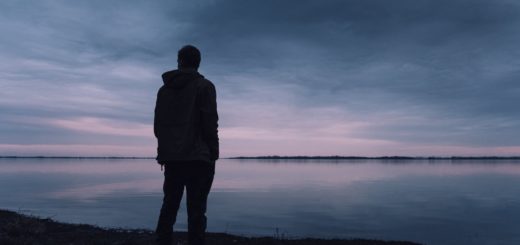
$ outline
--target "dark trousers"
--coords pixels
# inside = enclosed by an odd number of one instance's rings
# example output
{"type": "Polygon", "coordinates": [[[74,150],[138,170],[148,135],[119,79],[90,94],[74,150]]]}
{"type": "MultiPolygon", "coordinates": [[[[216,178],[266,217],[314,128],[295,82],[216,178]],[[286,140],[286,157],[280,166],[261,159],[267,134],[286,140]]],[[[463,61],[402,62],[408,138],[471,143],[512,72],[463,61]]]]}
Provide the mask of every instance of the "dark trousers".
{"type": "Polygon", "coordinates": [[[193,161],[189,162],[173,162],[165,164],[164,181],[163,188],[164,196],[156,231],[160,244],[170,244],[172,240],[173,229],[184,190],[186,186],[187,196],[188,228],[188,240],[190,245],[199,245],[204,244],[205,240],[207,198],[210,191],[213,180],[215,169],[215,163],[193,161]]]}

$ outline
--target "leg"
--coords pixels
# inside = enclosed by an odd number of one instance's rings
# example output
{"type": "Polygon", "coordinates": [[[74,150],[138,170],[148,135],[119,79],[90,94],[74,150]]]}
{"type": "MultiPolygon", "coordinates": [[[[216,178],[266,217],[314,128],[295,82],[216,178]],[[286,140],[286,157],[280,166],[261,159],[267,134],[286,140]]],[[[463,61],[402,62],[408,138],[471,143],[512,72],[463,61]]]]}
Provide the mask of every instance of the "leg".
{"type": "Polygon", "coordinates": [[[184,170],[177,165],[165,166],[163,189],[164,196],[156,231],[158,238],[160,244],[170,244],[172,240],[173,228],[184,190],[186,174],[184,170]]]}
{"type": "Polygon", "coordinates": [[[215,164],[198,163],[190,169],[190,178],[187,182],[186,188],[187,192],[188,226],[188,237],[190,245],[203,245],[205,241],[206,217],[207,198],[213,181],[215,164]]]}

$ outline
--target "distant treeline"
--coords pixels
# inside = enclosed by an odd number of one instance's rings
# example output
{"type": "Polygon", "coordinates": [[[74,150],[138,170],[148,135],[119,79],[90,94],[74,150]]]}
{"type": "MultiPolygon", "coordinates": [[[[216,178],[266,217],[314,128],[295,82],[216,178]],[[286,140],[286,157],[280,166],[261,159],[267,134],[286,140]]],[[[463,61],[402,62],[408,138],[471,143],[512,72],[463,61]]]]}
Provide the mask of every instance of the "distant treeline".
{"type": "MultiPolygon", "coordinates": [[[[281,160],[345,160],[365,160],[363,159],[372,160],[370,159],[379,160],[520,160],[520,156],[457,156],[445,157],[431,156],[427,157],[397,156],[382,156],[376,157],[354,156],[283,156],[273,155],[271,156],[244,156],[224,158],[225,159],[258,159],[281,160]]],[[[155,157],[135,157],[113,156],[104,156],[99,157],[93,156],[0,156],[0,159],[5,158],[14,159],[18,158],[23,159],[28,158],[47,159],[155,159],[155,157]]]]}
{"type": "Polygon", "coordinates": [[[425,157],[397,156],[385,156],[375,157],[353,156],[280,156],[275,155],[271,156],[247,156],[233,157],[229,159],[258,159],[283,160],[288,159],[307,160],[305,159],[314,160],[341,160],[345,159],[358,160],[368,159],[387,160],[520,160],[520,156],[462,156],[440,157],[433,156],[425,157]]]}
{"type": "Polygon", "coordinates": [[[90,156],[0,156],[0,158],[11,158],[9,159],[16,158],[28,158],[47,159],[47,158],[54,159],[156,159],[153,157],[131,157],[111,156],[100,157],[90,156]]]}

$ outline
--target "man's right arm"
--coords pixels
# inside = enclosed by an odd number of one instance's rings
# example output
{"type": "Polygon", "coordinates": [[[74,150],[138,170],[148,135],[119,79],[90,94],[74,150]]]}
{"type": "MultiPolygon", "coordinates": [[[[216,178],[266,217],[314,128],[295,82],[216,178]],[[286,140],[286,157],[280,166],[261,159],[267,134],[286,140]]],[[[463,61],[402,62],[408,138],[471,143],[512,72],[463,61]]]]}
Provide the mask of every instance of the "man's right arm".
{"type": "Polygon", "coordinates": [[[208,145],[210,152],[210,157],[213,161],[219,159],[219,149],[218,126],[218,118],[216,98],[216,92],[215,87],[210,81],[207,86],[204,86],[202,93],[201,120],[202,131],[204,139],[208,145]]]}

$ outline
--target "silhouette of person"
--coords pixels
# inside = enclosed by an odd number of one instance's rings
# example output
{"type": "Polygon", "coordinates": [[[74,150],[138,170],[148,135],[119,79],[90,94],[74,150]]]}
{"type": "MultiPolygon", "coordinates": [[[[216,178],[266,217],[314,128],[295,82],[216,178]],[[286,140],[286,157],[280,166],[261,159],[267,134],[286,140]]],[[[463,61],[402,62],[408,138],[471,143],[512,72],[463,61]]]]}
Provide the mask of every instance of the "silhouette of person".
{"type": "Polygon", "coordinates": [[[157,161],[164,169],[164,181],[163,188],[164,196],[156,230],[158,244],[172,244],[173,229],[185,187],[187,194],[188,230],[188,240],[191,245],[205,244],[206,216],[207,199],[213,180],[215,168],[215,162],[219,157],[218,120],[215,86],[197,71],[202,57],[200,51],[192,45],[188,45],[181,48],[178,52],[178,69],[166,72],[162,76],[164,84],[158,91],[154,119],[154,133],[158,141],[157,156],[157,161]]]}

